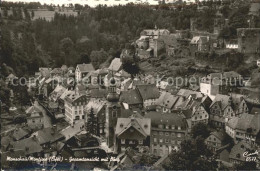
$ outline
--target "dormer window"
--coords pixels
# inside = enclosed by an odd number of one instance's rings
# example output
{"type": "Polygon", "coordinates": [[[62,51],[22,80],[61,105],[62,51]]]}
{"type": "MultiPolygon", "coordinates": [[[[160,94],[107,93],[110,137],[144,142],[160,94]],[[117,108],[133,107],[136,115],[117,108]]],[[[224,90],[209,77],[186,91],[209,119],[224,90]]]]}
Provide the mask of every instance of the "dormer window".
{"type": "Polygon", "coordinates": [[[163,125],[161,124],[157,126],[159,127],[157,128],[163,129],[163,125]]]}

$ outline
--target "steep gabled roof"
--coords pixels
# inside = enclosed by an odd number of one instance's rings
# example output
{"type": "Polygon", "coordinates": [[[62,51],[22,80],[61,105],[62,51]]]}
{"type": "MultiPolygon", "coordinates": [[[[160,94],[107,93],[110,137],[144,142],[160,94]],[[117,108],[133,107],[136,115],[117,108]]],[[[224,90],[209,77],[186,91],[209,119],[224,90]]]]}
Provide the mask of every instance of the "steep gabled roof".
{"type": "Polygon", "coordinates": [[[89,64],[78,64],[77,67],[78,68],[80,72],[88,72],[95,71],[95,70],[92,64],[91,63],[89,64]]]}
{"type": "Polygon", "coordinates": [[[211,107],[216,103],[218,102],[219,103],[222,110],[223,110],[228,106],[231,101],[231,100],[230,96],[227,95],[217,94],[215,98],[210,106],[211,107]]]}
{"type": "Polygon", "coordinates": [[[138,104],[142,104],[143,103],[139,93],[138,94],[138,90],[134,89],[130,89],[132,90],[124,91],[122,92],[120,96],[120,100],[118,101],[129,104],[130,105],[138,104]]]}
{"type": "Polygon", "coordinates": [[[151,128],[151,120],[148,118],[136,118],[132,116],[128,117],[130,118],[118,118],[117,123],[115,134],[118,136],[120,136],[122,134],[131,127],[136,129],[136,131],[140,132],[144,137],[150,136],[151,128]]]}
{"type": "Polygon", "coordinates": [[[239,142],[235,145],[233,147],[231,150],[230,155],[229,153],[229,158],[234,160],[245,161],[246,161],[246,157],[245,157],[242,155],[246,152],[249,152],[254,149],[253,148],[250,144],[247,143],[243,140],[239,142]]]}
{"type": "Polygon", "coordinates": [[[177,101],[179,97],[180,96],[172,95],[172,94],[167,92],[163,92],[160,96],[156,103],[156,104],[164,107],[170,109],[172,109],[174,105],[177,101]]]}
{"type": "Polygon", "coordinates": [[[137,85],[137,87],[136,87],[140,94],[144,102],[145,99],[146,100],[151,99],[155,99],[159,98],[160,94],[159,89],[153,84],[147,84],[143,85],[137,85]]]}
{"type": "Polygon", "coordinates": [[[105,101],[95,100],[90,100],[86,106],[84,110],[87,112],[88,112],[92,109],[90,108],[93,108],[94,114],[98,114],[98,113],[105,105],[105,101]]]}
{"type": "Polygon", "coordinates": [[[150,118],[151,119],[152,127],[154,127],[158,128],[158,125],[162,124],[165,125],[172,125],[179,126],[185,128],[186,128],[187,123],[186,122],[182,117],[182,116],[177,113],[165,113],[154,111],[150,111],[143,117],[148,118],[150,118]]]}
{"type": "Polygon", "coordinates": [[[114,58],[111,63],[108,69],[112,71],[118,72],[121,68],[122,67],[122,63],[120,58],[114,58]]]}
{"type": "Polygon", "coordinates": [[[260,124],[259,126],[260,120],[260,114],[254,114],[256,115],[250,114],[245,114],[245,113],[240,116],[242,117],[235,117],[231,118],[227,123],[227,126],[231,127],[232,129],[236,129],[247,132],[254,135],[258,135],[257,134],[260,130],[260,124]],[[251,132],[248,132],[249,131],[251,132]]]}
{"type": "Polygon", "coordinates": [[[177,94],[177,95],[182,96],[186,98],[187,98],[191,95],[193,95],[194,98],[202,98],[204,95],[200,92],[187,89],[180,89],[177,94]]]}
{"type": "Polygon", "coordinates": [[[17,141],[13,143],[14,151],[24,150],[22,151],[24,151],[26,155],[42,152],[43,149],[42,148],[40,144],[37,139],[36,139],[32,137],[33,138],[28,138],[18,141],[17,141]]]}
{"type": "Polygon", "coordinates": [[[215,132],[211,132],[210,135],[213,135],[218,138],[221,142],[225,139],[226,133],[222,131],[213,131],[215,132]]]}

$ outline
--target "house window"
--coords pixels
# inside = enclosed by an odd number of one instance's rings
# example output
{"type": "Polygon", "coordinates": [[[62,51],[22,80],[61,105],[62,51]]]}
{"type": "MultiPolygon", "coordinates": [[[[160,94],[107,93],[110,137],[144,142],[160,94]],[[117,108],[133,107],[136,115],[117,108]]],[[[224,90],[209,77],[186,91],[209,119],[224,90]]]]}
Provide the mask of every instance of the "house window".
{"type": "Polygon", "coordinates": [[[163,135],[163,132],[159,132],[159,135],[163,135]]]}
{"type": "Polygon", "coordinates": [[[159,142],[162,143],[163,143],[163,139],[160,139],[159,142]]]}
{"type": "Polygon", "coordinates": [[[169,129],[169,125],[166,125],[165,128],[168,129],[169,129]]]}
{"type": "Polygon", "coordinates": [[[181,133],[178,133],[177,136],[178,137],[180,138],[181,137],[181,133]]]}
{"type": "Polygon", "coordinates": [[[169,133],[167,132],[166,131],[165,136],[169,136],[169,133]]]}
{"type": "Polygon", "coordinates": [[[173,124],[172,127],[173,131],[175,128],[175,126],[173,124]]]}
{"type": "Polygon", "coordinates": [[[175,140],[171,140],[171,143],[174,144],[175,144],[175,140]]]}
{"type": "Polygon", "coordinates": [[[171,133],[171,136],[175,136],[175,133],[171,133]]]}
{"type": "Polygon", "coordinates": [[[177,141],[177,144],[180,145],[181,143],[181,141],[177,141]]]}
{"type": "Polygon", "coordinates": [[[163,129],[163,125],[158,125],[158,128],[163,129]]]}
{"type": "Polygon", "coordinates": [[[167,139],[165,139],[165,143],[169,143],[169,140],[167,139]]]}
{"type": "Polygon", "coordinates": [[[112,112],[112,117],[115,118],[117,114],[117,112],[115,111],[112,112]]]}
{"type": "Polygon", "coordinates": [[[125,139],[121,139],[121,144],[125,144],[125,139]]]}
{"type": "Polygon", "coordinates": [[[135,141],[131,140],[130,139],[129,144],[135,144],[135,141]]]}
{"type": "Polygon", "coordinates": [[[139,140],[139,144],[142,145],[143,144],[143,140],[139,140]]]}
{"type": "Polygon", "coordinates": [[[178,130],[181,130],[181,128],[182,127],[178,126],[178,130]]]}
{"type": "Polygon", "coordinates": [[[156,143],[157,142],[157,138],[154,138],[154,142],[156,143]]]}

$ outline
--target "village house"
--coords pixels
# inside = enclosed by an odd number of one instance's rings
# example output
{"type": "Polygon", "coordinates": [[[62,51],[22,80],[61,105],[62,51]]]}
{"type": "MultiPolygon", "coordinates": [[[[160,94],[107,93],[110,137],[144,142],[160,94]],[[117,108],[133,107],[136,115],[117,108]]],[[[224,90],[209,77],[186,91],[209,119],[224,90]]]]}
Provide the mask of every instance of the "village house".
{"type": "Polygon", "coordinates": [[[183,106],[181,112],[186,120],[188,125],[188,130],[191,131],[191,130],[196,124],[201,123],[208,124],[209,119],[209,115],[207,111],[206,111],[204,106],[200,101],[192,99],[188,99],[188,100],[184,102],[185,106],[183,106]],[[187,106],[185,103],[187,103],[188,102],[187,106]]]}
{"type": "Polygon", "coordinates": [[[249,113],[251,108],[251,107],[250,103],[246,102],[245,97],[243,95],[239,94],[231,93],[230,95],[232,102],[232,106],[236,116],[239,116],[244,113],[249,113]]]}
{"type": "Polygon", "coordinates": [[[238,141],[244,140],[251,144],[255,145],[257,134],[259,133],[260,127],[259,125],[260,121],[260,114],[247,114],[245,113],[238,117],[237,116],[230,119],[227,123],[225,127],[226,132],[229,136],[233,138],[235,143],[240,142],[238,141]]]}
{"type": "Polygon", "coordinates": [[[209,136],[209,138],[208,136],[205,140],[205,144],[206,144],[208,149],[212,150],[214,152],[218,151],[217,150],[227,144],[224,144],[224,141],[227,135],[224,131],[213,131],[215,132],[211,132],[209,136]]]}
{"type": "Polygon", "coordinates": [[[108,69],[110,73],[114,73],[119,72],[122,68],[122,62],[120,58],[114,58],[111,63],[108,69]]]}
{"type": "Polygon", "coordinates": [[[215,98],[210,106],[210,123],[218,127],[224,127],[226,122],[235,116],[235,113],[232,107],[232,99],[230,96],[218,94],[217,93],[216,98],[215,98]]]}
{"type": "Polygon", "coordinates": [[[75,78],[77,82],[80,82],[82,79],[83,78],[90,72],[95,71],[95,70],[92,64],[91,63],[89,64],[82,63],[84,64],[78,64],[75,71],[75,78]]]}
{"type": "Polygon", "coordinates": [[[144,117],[146,118],[150,118],[151,120],[151,137],[150,144],[151,142],[150,149],[152,154],[159,156],[163,156],[166,154],[168,154],[174,150],[176,150],[180,149],[180,145],[183,140],[184,140],[186,135],[187,135],[187,124],[185,120],[181,116],[176,113],[166,113],[151,111],[152,112],[147,112],[144,117]]]}
{"type": "MultiPolygon", "coordinates": [[[[246,152],[250,153],[251,151],[254,152],[255,152],[256,149],[252,146],[246,142],[245,141],[241,141],[239,142],[233,146],[229,155],[229,162],[233,164],[241,164],[245,162],[246,162],[246,157],[244,157],[244,153],[246,152]]],[[[255,155],[251,156],[254,157],[255,157],[255,155]]]]}
{"type": "Polygon", "coordinates": [[[62,65],[61,67],[63,77],[68,71],[68,69],[67,65],[62,65]]]}
{"type": "Polygon", "coordinates": [[[190,49],[192,56],[195,56],[195,54],[197,51],[202,52],[209,51],[210,47],[209,38],[208,36],[194,36],[191,41],[190,44],[190,49]]]}
{"type": "Polygon", "coordinates": [[[41,110],[34,106],[32,106],[28,108],[25,112],[27,115],[27,125],[32,129],[39,129],[43,128],[44,124],[44,120],[43,115],[41,110]]]}
{"type": "MultiPolygon", "coordinates": [[[[158,57],[160,54],[160,50],[165,49],[165,43],[164,41],[165,37],[164,38],[160,36],[169,36],[170,36],[170,32],[168,30],[164,29],[157,29],[157,27],[154,28],[156,29],[147,30],[143,30],[140,34],[140,38],[135,42],[137,47],[137,55],[142,59],[152,57],[158,57]]],[[[170,42],[169,44],[170,47],[170,42]]],[[[172,45],[175,43],[171,44],[172,45]]],[[[172,39],[168,39],[170,40],[172,39]]],[[[171,41],[167,41],[169,42],[171,41]]]]}
{"type": "Polygon", "coordinates": [[[258,17],[260,16],[260,3],[258,2],[254,2],[256,3],[252,3],[250,4],[249,15],[252,15],[258,17]]]}
{"type": "Polygon", "coordinates": [[[52,71],[50,73],[51,78],[52,77],[59,76],[63,76],[63,70],[60,68],[56,68],[52,69],[52,71]]]}
{"type": "Polygon", "coordinates": [[[206,95],[208,95],[213,101],[217,94],[227,94],[234,89],[234,88],[243,86],[243,79],[241,75],[233,71],[229,71],[231,72],[217,73],[212,73],[201,79],[200,86],[200,92],[206,95]]]}
{"type": "Polygon", "coordinates": [[[130,109],[137,108],[141,109],[143,105],[143,102],[141,97],[137,89],[131,89],[133,90],[123,91],[120,96],[120,100],[119,100],[123,105],[125,109],[130,109]]]}
{"type": "Polygon", "coordinates": [[[168,113],[170,113],[175,110],[180,109],[180,107],[184,101],[185,99],[185,98],[181,96],[173,95],[170,93],[166,92],[162,92],[162,93],[156,102],[155,105],[157,105],[157,109],[159,109],[163,112],[168,113]]]}
{"type": "Polygon", "coordinates": [[[127,147],[132,147],[130,148],[135,149],[139,146],[150,146],[151,123],[151,119],[147,118],[138,118],[134,116],[132,116],[128,118],[119,118],[117,119],[117,123],[115,131],[115,137],[116,135],[115,143],[116,149],[114,150],[118,153],[125,151],[127,147]]]}
{"type": "Polygon", "coordinates": [[[68,77],[73,77],[71,78],[75,77],[75,68],[73,67],[69,67],[67,70],[67,74],[66,72],[67,76],[68,77]]]}
{"type": "Polygon", "coordinates": [[[160,94],[159,89],[155,86],[157,85],[151,84],[147,84],[145,85],[137,85],[136,89],[137,89],[138,92],[142,99],[144,108],[146,108],[148,106],[155,105],[157,99],[159,98],[160,94]]]}
{"type": "Polygon", "coordinates": [[[108,90],[106,89],[91,89],[90,91],[89,89],[89,94],[91,99],[96,100],[98,100],[105,101],[108,93],[108,90]]]}
{"type": "Polygon", "coordinates": [[[29,129],[25,127],[21,128],[16,128],[13,132],[12,137],[14,141],[18,141],[24,139],[24,138],[28,138],[29,137],[31,133],[30,129],[29,129]]]}
{"type": "Polygon", "coordinates": [[[5,82],[6,84],[10,84],[15,83],[15,80],[19,78],[15,76],[15,75],[11,73],[12,74],[9,74],[6,78],[5,82]]]}
{"type": "Polygon", "coordinates": [[[10,147],[10,151],[16,152],[21,150],[24,151],[24,156],[22,157],[29,157],[27,156],[34,157],[40,157],[44,156],[42,154],[43,149],[39,142],[36,138],[37,137],[31,137],[29,138],[23,139],[19,141],[14,141],[16,142],[11,143],[10,147]]]}
{"type": "Polygon", "coordinates": [[[51,93],[58,84],[58,80],[54,78],[49,78],[45,81],[44,82],[42,86],[42,88],[40,88],[40,92],[43,93],[43,97],[48,98],[49,98],[50,93],[51,93]]]}
{"type": "Polygon", "coordinates": [[[57,144],[58,142],[59,141],[64,140],[64,136],[59,132],[55,126],[52,127],[44,128],[32,134],[32,137],[36,139],[37,139],[38,143],[44,148],[42,149],[47,149],[51,147],[53,144],[57,144]]]}
{"type": "Polygon", "coordinates": [[[72,93],[67,95],[64,100],[65,112],[65,120],[68,122],[72,125],[76,122],[75,121],[82,119],[85,119],[84,109],[87,104],[88,100],[89,100],[86,95],[79,95],[78,93],[74,92],[72,93]]]}
{"type": "Polygon", "coordinates": [[[39,71],[41,78],[49,78],[50,77],[50,73],[52,70],[52,68],[47,68],[41,67],[40,66],[39,71]]]}
{"type": "Polygon", "coordinates": [[[67,90],[64,86],[60,85],[57,85],[54,90],[50,93],[49,97],[49,101],[50,100],[54,102],[57,102],[61,95],[67,90]]]}

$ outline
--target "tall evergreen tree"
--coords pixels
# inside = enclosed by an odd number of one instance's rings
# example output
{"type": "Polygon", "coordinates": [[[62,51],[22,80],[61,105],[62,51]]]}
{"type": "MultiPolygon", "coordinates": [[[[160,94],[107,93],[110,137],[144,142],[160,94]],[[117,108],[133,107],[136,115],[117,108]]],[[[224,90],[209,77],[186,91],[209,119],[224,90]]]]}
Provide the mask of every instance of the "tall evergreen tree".
{"type": "Polygon", "coordinates": [[[89,114],[88,113],[87,124],[87,130],[90,134],[95,135],[97,135],[97,118],[94,113],[94,109],[92,108],[91,107],[89,114]]]}

